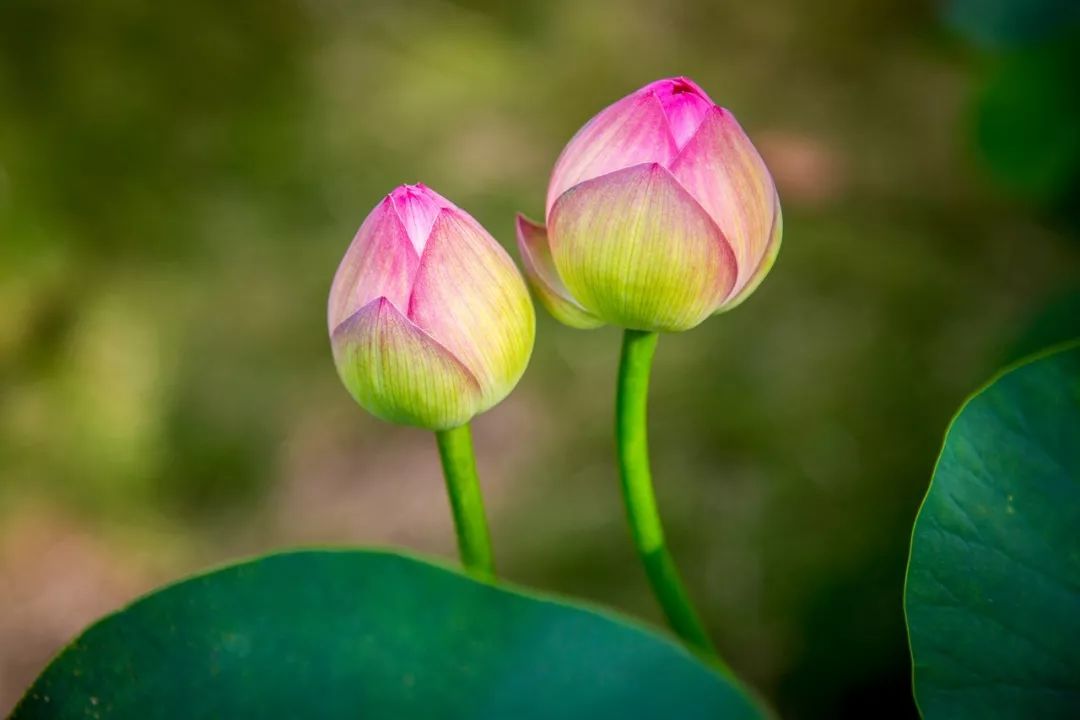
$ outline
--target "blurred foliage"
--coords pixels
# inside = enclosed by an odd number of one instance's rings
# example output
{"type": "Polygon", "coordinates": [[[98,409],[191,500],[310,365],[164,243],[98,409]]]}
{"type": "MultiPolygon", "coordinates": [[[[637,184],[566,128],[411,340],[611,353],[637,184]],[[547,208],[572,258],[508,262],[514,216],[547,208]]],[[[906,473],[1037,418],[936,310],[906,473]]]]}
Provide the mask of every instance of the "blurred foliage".
{"type": "Polygon", "coordinates": [[[996,61],[976,106],[976,142],[982,156],[991,170],[1009,188],[1031,199],[1044,201],[1050,204],[1075,200],[1080,184],[1080,87],[1075,69],[1080,67],[1080,32],[1064,41],[1027,50],[1011,52],[996,61]]]}
{"type": "Polygon", "coordinates": [[[1055,39],[1080,23],[1080,5],[1072,0],[948,0],[944,5],[946,18],[951,26],[966,38],[977,44],[990,47],[1001,47],[1044,42],[1055,39]]]}
{"type": "MultiPolygon", "coordinates": [[[[331,275],[356,227],[381,195],[400,182],[422,180],[467,209],[510,247],[514,210],[539,217],[549,169],[566,139],[598,108],[658,76],[686,73],[737,114],[774,171],[784,203],[786,236],[777,266],[756,295],[737,311],[660,342],[652,399],[654,469],[675,555],[734,667],[777,703],[785,717],[911,716],[909,665],[900,602],[909,531],[950,413],[994,368],[1045,301],[1077,282],[1076,205],[1075,89],[1057,41],[987,54],[942,30],[934,3],[770,0],[751,3],[542,0],[516,2],[244,0],[163,5],[126,1],[7,0],[0,8],[0,558],[12,604],[0,629],[0,707],[6,707],[61,642],[99,611],[131,592],[218,560],[294,542],[394,543],[451,554],[453,543],[432,440],[425,433],[379,424],[354,407],[332,371],[323,313],[331,275]],[[120,574],[114,600],[99,571],[76,587],[48,584],[99,564],[49,543],[67,537],[120,574]]],[[[612,459],[611,418],[618,333],[572,331],[542,316],[533,362],[515,394],[474,424],[500,567],[513,580],[589,598],[659,620],[626,536],[612,459]]]]}
{"type": "Polygon", "coordinates": [[[1080,288],[1072,288],[1056,297],[1046,304],[1040,312],[1026,324],[1023,332],[1010,348],[1000,365],[1005,366],[1045,349],[1080,337],[1080,288]]]}

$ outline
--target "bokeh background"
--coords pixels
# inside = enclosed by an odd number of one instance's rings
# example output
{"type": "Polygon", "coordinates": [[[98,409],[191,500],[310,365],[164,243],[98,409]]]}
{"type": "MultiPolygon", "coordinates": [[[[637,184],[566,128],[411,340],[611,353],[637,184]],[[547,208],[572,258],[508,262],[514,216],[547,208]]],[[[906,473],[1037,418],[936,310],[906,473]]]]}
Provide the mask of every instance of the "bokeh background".
{"type": "MultiPolygon", "coordinates": [[[[510,248],[515,210],[540,217],[548,172],[564,141],[599,108],[658,76],[688,74],[738,116],[774,171],[785,211],[784,247],[772,275],[744,307],[660,344],[650,407],[654,465],[673,550],[717,640],[735,667],[790,718],[913,717],[901,594],[909,530],[950,414],[1003,362],[1078,329],[1080,159],[1079,3],[1053,0],[855,1],[460,0],[192,0],[188,2],[6,0],[0,4],[0,713],[6,712],[53,652],[91,620],[166,580],[227,560],[295,544],[379,543],[452,557],[453,537],[433,441],[425,432],[381,424],[354,406],[335,376],[326,336],[324,300],[335,268],[362,217],[394,184],[422,180],[471,212],[510,248]]],[[[570,331],[541,314],[534,360],[516,392],[474,425],[501,572],[516,582],[607,604],[656,622],[660,618],[628,541],[613,463],[611,428],[618,331],[570,331]]]]}

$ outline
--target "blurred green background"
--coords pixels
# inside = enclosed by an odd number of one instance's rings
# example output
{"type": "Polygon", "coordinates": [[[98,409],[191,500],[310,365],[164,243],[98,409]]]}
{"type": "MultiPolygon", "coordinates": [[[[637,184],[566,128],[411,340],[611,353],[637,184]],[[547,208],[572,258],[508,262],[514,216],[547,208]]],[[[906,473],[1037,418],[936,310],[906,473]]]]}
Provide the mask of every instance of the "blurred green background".
{"type": "MultiPolygon", "coordinates": [[[[325,301],[332,273],[363,216],[397,183],[423,181],[468,210],[510,248],[514,211],[541,216],[548,172],[565,140],[599,108],[653,79],[686,73],[738,116],[775,174],[786,215],[779,263],[759,291],[741,309],[660,343],[651,403],[654,470],[674,552],[720,646],[737,670],[792,718],[913,716],[900,591],[910,528],[950,415],[1004,360],[1077,328],[1080,90],[1071,4],[1047,0],[756,2],[568,0],[476,1],[204,0],[185,2],[6,0],[0,6],[0,713],[7,711],[54,651],[88,622],[157,584],[215,563],[296,543],[392,544],[452,556],[453,537],[433,441],[425,432],[382,424],[357,409],[336,379],[326,336],[325,301]]],[[[627,538],[613,462],[611,423],[618,331],[570,331],[541,313],[532,365],[512,397],[473,425],[501,573],[517,582],[601,602],[658,622],[660,618],[627,538]]]]}

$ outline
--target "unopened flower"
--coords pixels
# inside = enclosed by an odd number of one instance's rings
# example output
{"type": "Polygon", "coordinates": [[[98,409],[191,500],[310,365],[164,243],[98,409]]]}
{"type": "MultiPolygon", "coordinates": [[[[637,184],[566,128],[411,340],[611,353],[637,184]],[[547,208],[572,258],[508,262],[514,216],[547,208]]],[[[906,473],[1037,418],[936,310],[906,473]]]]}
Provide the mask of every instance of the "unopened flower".
{"type": "Polygon", "coordinates": [[[528,277],[542,303],[558,320],[575,327],[593,327],[606,323],[639,330],[676,331],[692,328],[714,313],[725,311],[740,303],[758,286],[773,264],[781,243],[782,221],[778,195],[764,162],[731,113],[713,102],[695,83],[683,77],[656,81],[603,110],[575,135],[556,162],[549,186],[546,205],[546,227],[518,216],[518,243],[528,277]]]}
{"type": "Polygon", "coordinates": [[[328,303],[328,321],[335,363],[342,381],[359,404],[380,418],[435,430],[457,427],[502,400],[521,378],[531,353],[535,330],[534,311],[523,280],[506,252],[471,216],[425,186],[400,186],[384,199],[365,220],[348,249],[335,276],[328,303]]]}

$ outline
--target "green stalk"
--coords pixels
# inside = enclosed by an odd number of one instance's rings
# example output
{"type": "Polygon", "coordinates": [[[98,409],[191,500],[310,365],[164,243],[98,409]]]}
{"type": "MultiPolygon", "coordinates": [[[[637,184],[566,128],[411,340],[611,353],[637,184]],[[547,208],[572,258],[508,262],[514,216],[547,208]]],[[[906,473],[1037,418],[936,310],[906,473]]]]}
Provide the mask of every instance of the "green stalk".
{"type": "Polygon", "coordinates": [[[627,329],[624,336],[618,380],[616,412],[616,431],[619,462],[625,505],[634,542],[655,595],[660,604],[671,627],[687,644],[700,657],[726,675],[733,676],[729,667],[719,656],[705,628],[691,602],[666,544],[652,483],[647,444],[647,399],[650,369],[659,334],[627,329]]]}
{"type": "Polygon", "coordinates": [[[456,428],[435,432],[456,530],[460,559],[467,572],[480,579],[494,579],[493,557],[490,538],[476,466],[470,429],[467,424],[456,428]]]}

